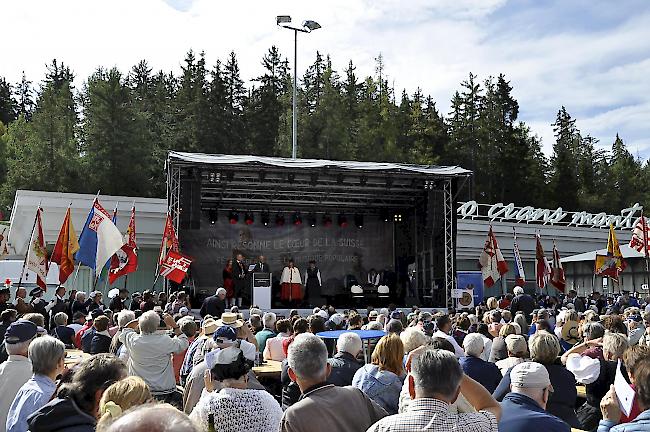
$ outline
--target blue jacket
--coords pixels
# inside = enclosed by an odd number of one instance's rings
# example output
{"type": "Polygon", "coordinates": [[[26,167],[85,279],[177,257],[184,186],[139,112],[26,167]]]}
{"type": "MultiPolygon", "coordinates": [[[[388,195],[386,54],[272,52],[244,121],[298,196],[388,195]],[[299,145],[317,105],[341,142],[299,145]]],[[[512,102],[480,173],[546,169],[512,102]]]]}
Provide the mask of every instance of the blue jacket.
{"type": "Polygon", "coordinates": [[[459,361],[464,373],[484,386],[488,392],[493,393],[499,384],[502,378],[502,375],[498,367],[494,363],[490,363],[476,357],[470,356],[466,356],[459,359],[459,361]]]}
{"type": "Polygon", "coordinates": [[[403,377],[398,376],[392,372],[379,370],[378,366],[372,364],[368,364],[358,369],[353,378],[352,385],[362,391],[371,399],[383,408],[390,414],[395,414],[398,412],[399,398],[403,383],[403,377]]]}
{"type": "Polygon", "coordinates": [[[641,413],[633,422],[617,425],[612,422],[607,420],[601,420],[598,427],[597,432],[646,432],[650,430],[650,410],[646,410],[641,413]]]}
{"type": "MultiPolygon", "coordinates": [[[[574,428],[582,428],[575,413],[575,409],[577,394],[574,375],[562,365],[557,364],[545,365],[549,374],[550,380],[554,390],[548,401],[546,410],[551,414],[560,418],[574,428]]],[[[497,388],[493,393],[493,397],[501,402],[509,391],[511,382],[510,379],[510,369],[506,373],[497,388]]]]}
{"type": "Polygon", "coordinates": [[[569,425],[560,419],[546,412],[537,402],[525,395],[514,393],[508,393],[501,404],[502,411],[498,426],[500,432],[530,432],[531,430],[549,432],[570,432],[571,429],[569,425]]]}

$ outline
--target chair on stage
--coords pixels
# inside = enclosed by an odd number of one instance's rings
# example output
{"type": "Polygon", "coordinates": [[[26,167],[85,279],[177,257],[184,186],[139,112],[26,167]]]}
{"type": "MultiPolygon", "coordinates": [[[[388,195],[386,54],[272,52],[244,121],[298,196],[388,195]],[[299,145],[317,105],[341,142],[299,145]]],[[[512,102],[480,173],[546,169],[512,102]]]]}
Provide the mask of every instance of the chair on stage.
{"type": "Polygon", "coordinates": [[[388,286],[384,285],[380,285],[377,290],[378,294],[378,298],[383,299],[388,299],[390,294],[390,290],[388,286]]]}

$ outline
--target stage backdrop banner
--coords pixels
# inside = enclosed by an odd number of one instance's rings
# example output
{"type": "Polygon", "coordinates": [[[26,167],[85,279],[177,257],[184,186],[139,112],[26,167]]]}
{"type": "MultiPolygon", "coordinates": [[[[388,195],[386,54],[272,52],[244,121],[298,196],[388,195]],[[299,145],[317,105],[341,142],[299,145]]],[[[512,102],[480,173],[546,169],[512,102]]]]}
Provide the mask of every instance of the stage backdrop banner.
{"type": "Polygon", "coordinates": [[[483,300],[484,295],[483,292],[483,286],[482,271],[458,271],[457,274],[457,285],[458,289],[466,290],[473,289],[474,305],[479,305],[483,300]]]}
{"type": "Polygon", "coordinates": [[[254,264],[259,255],[264,255],[275,279],[279,279],[284,266],[292,257],[303,279],[309,260],[315,260],[320,270],[325,292],[343,289],[343,281],[346,275],[354,275],[360,283],[366,282],[367,273],[372,269],[379,271],[387,269],[394,270],[393,224],[371,219],[367,215],[363,228],[358,228],[350,221],[346,228],[338,227],[335,214],[334,223],[328,228],[319,223],[315,228],[304,222],[300,225],[293,225],[289,214],[285,215],[287,222],[282,226],[275,225],[273,214],[269,226],[261,225],[258,213],[254,224],[245,225],[241,214],[239,223],[232,224],[224,217],[211,224],[205,217],[201,222],[201,230],[184,229],[179,235],[182,253],[192,258],[191,273],[197,287],[218,287],[223,285],[222,273],[227,261],[240,252],[244,255],[246,264],[254,264]]]}

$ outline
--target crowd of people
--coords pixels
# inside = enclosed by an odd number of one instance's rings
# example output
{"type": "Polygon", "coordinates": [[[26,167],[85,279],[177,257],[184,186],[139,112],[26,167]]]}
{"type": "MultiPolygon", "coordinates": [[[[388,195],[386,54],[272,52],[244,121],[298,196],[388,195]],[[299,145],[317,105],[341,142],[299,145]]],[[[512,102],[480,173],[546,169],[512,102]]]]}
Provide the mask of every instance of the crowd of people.
{"type": "Polygon", "coordinates": [[[60,286],[51,302],[42,301],[42,292],[33,291],[32,301],[26,303],[24,290],[17,290],[12,303],[7,291],[0,291],[0,390],[0,428],[9,431],[279,431],[283,432],[382,431],[568,431],[572,428],[602,432],[650,430],[650,304],[626,293],[611,299],[595,293],[584,299],[572,291],[562,296],[531,296],[516,286],[512,294],[489,299],[472,311],[428,311],[413,307],[406,311],[395,308],[338,311],[327,304],[303,315],[292,309],[284,317],[252,306],[244,315],[236,306],[226,307],[224,288],[207,298],[196,317],[183,290],[172,294],[118,292],[105,307],[102,293],[68,292],[60,286]],[[635,395],[631,410],[622,412],[613,384],[618,373],[623,375],[635,395]],[[281,364],[278,378],[258,377],[253,367],[266,360],[281,364]],[[67,350],[84,350],[87,358],[68,368],[65,363],[67,350]],[[338,339],[321,338],[318,333],[342,329],[338,339]],[[364,338],[364,330],[383,330],[383,337],[364,338]],[[578,386],[584,386],[585,399],[578,398],[578,386]]]}

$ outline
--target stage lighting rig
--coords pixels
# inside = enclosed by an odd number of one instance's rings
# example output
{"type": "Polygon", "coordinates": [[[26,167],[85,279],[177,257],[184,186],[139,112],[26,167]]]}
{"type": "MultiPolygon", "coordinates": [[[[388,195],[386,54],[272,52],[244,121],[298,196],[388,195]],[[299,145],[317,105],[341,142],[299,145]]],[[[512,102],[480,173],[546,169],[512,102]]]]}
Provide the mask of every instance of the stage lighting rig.
{"type": "Polygon", "coordinates": [[[211,209],[209,210],[208,211],[208,216],[210,224],[214,225],[216,223],[218,216],[218,211],[215,209],[211,209]]]}
{"type": "Polygon", "coordinates": [[[239,219],[239,215],[238,212],[232,211],[229,214],[229,223],[233,225],[238,223],[239,219]]]}
{"type": "Polygon", "coordinates": [[[277,213],[276,215],[275,222],[277,226],[282,226],[285,224],[285,220],[284,215],[280,214],[282,213],[277,213]]]}
{"type": "Polygon", "coordinates": [[[389,222],[390,218],[389,216],[389,212],[386,210],[381,210],[380,213],[380,220],[384,222],[389,222]]]}
{"type": "Polygon", "coordinates": [[[364,220],[364,216],[361,214],[355,214],[354,217],[354,222],[357,228],[362,228],[363,226],[364,220]]]}
{"type": "Polygon", "coordinates": [[[308,222],[311,227],[315,227],[316,225],[316,217],[314,213],[312,213],[308,215],[308,222]]]}
{"type": "Polygon", "coordinates": [[[302,217],[300,213],[301,212],[297,212],[293,214],[292,221],[294,225],[302,225],[302,217]]]}
{"type": "Polygon", "coordinates": [[[394,222],[402,222],[402,217],[401,213],[395,213],[394,216],[394,222]]]}
{"type": "Polygon", "coordinates": [[[348,226],[348,224],[347,217],[343,214],[339,214],[338,217],[338,225],[342,228],[344,228],[348,226]]]}
{"type": "Polygon", "coordinates": [[[246,225],[252,225],[254,222],[254,217],[252,213],[248,212],[245,215],[244,221],[246,225]]]}
{"type": "Polygon", "coordinates": [[[270,216],[268,211],[263,211],[261,214],[261,221],[264,226],[268,226],[270,222],[270,216]]]}
{"type": "Polygon", "coordinates": [[[332,224],[332,219],[330,215],[329,214],[325,214],[323,217],[323,225],[326,227],[330,227],[332,224]]]}

